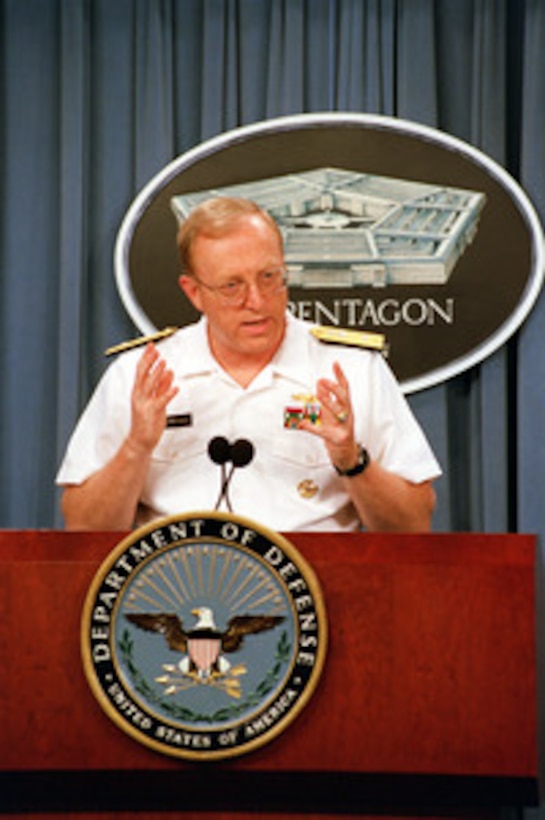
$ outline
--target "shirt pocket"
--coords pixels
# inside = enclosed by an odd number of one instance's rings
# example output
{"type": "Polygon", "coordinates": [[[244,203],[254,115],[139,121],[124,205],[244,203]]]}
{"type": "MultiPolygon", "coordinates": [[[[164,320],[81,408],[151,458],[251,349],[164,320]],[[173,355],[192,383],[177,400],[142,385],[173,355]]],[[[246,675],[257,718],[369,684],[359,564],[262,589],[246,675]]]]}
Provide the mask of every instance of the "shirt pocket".
{"type": "Polygon", "coordinates": [[[322,440],[303,431],[287,430],[274,437],[271,447],[271,454],[273,459],[279,466],[283,465],[287,469],[299,472],[315,472],[328,471],[332,469],[329,456],[322,440]]]}
{"type": "Polygon", "coordinates": [[[165,430],[161,438],[152,455],[152,462],[165,465],[188,461],[195,458],[200,458],[209,459],[208,452],[208,443],[202,435],[198,435],[189,428],[171,428],[165,430]]]}

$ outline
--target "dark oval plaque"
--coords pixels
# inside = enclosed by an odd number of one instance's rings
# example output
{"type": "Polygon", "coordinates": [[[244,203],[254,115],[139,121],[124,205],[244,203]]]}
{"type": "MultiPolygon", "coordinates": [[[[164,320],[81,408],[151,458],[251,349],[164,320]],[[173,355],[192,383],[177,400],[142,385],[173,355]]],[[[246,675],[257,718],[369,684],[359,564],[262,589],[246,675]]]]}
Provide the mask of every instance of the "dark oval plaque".
{"type": "Polygon", "coordinates": [[[119,230],[115,255],[116,282],[127,310],[141,331],[148,334],[166,326],[187,324],[197,318],[179,288],[175,232],[188,207],[209,195],[234,194],[256,199],[274,214],[284,230],[290,286],[290,306],[295,314],[322,324],[385,333],[390,346],[390,363],[406,393],[434,385],[482,361],[508,340],[523,322],[539,294],[543,278],[543,234],[535,210],[520,186],[494,161],[470,145],[434,129],[399,119],[367,115],[330,113],[279,118],[236,129],[203,143],[177,158],[152,179],[133,202],[119,230]]]}

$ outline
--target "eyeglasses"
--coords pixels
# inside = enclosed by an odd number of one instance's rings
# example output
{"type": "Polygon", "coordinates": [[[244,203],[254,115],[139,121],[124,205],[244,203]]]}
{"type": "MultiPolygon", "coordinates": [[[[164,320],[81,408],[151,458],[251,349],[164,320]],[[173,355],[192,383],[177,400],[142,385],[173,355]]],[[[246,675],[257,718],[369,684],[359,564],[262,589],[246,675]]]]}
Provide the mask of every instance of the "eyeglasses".
{"type": "MultiPolygon", "coordinates": [[[[250,285],[247,281],[240,279],[234,279],[222,285],[214,286],[209,285],[193,274],[193,278],[202,286],[219,296],[222,301],[226,304],[233,307],[238,307],[243,305],[247,298],[250,285]]],[[[255,284],[262,297],[269,298],[286,287],[287,283],[287,273],[284,267],[267,269],[259,273],[255,280],[255,284]]]]}

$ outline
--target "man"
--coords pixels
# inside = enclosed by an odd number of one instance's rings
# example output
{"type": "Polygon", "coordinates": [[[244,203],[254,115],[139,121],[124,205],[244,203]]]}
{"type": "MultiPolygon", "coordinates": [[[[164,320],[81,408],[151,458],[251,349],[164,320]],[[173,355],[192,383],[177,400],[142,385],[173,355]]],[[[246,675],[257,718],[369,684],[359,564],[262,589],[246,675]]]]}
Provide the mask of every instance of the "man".
{"type": "Polygon", "coordinates": [[[57,479],[64,487],[63,510],[67,529],[127,529],[165,515],[209,509],[228,502],[233,511],[279,531],[353,529],[428,531],[435,502],[432,480],[441,471],[382,355],[366,350],[322,344],[309,331],[309,326],[289,314],[281,232],[272,218],[247,199],[216,198],[197,207],[179,229],[178,244],[182,263],[181,288],[202,316],[200,322],[178,331],[163,342],[123,354],[107,371],[76,428],[57,479]],[[218,465],[209,456],[211,440],[218,437],[225,442],[250,441],[253,457],[248,466],[218,465]],[[284,420],[301,396],[310,396],[320,418],[302,418],[295,428],[284,420]],[[168,427],[168,416],[180,418],[184,426],[168,427]]]}

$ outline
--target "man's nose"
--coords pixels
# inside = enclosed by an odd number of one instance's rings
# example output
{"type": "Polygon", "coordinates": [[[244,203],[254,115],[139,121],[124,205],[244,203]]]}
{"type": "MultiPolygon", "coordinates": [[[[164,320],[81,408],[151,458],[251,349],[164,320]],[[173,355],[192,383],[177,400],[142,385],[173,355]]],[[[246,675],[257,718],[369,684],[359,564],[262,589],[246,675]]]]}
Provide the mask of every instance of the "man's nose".
{"type": "Polygon", "coordinates": [[[247,286],[247,290],[245,300],[245,306],[255,309],[261,307],[265,300],[261,291],[257,283],[255,282],[249,282],[247,286]]]}

